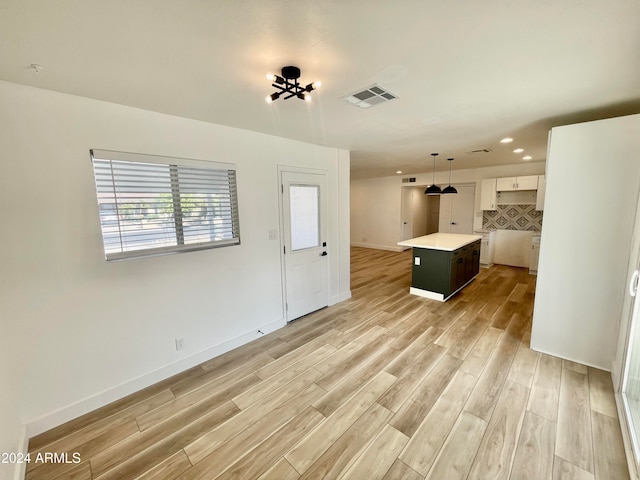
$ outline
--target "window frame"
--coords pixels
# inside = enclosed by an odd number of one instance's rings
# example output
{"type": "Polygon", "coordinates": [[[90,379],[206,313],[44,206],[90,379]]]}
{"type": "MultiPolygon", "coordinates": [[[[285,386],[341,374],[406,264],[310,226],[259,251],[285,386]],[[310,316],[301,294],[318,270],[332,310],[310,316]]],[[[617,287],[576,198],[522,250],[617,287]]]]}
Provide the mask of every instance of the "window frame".
{"type": "MultiPolygon", "coordinates": [[[[90,156],[95,185],[98,210],[98,216],[103,244],[103,249],[106,262],[203,250],[236,245],[240,245],[240,225],[238,209],[237,172],[235,164],[144,154],[94,149],[90,149],[90,156]],[[127,226],[119,211],[118,194],[122,195],[122,191],[116,193],[116,176],[113,171],[113,162],[128,162],[132,167],[149,168],[149,164],[169,167],[166,179],[171,190],[162,193],[170,195],[171,212],[169,224],[174,223],[175,244],[149,248],[149,242],[143,244],[142,248],[126,248],[126,243],[122,239],[122,232],[127,226]],[[200,180],[206,178],[206,172],[224,179],[225,174],[228,184],[223,184],[222,190],[228,189],[229,199],[226,206],[229,211],[222,216],[225,223],[230,226],[231,238],[198,242],[196,237],[188,237],[189,243],[185,243],[185,236],[183,225],[188,217],[182,210],[181,197],[192,194],[196,184],[201,184],[200,180]],[[101,193],[107,185],[113,186],[113,201],[115,206],[117,227],[120,238],[118,252],[107,244],[105,228],[108,224],[103,221],[103,205],[110,205],[101,201],[101,193]],[[100,182],[96,165],[104,165],[108,163],[111,168],[110,176],[102,174],[100,182]],[[180,187],[180,173],[199,181],[192,183],[184,182],[183,188],[180,187]],[[105,183],[106,178],[111,184],[105,183]],[[203,177],[198,177],[198,171],[203,177]]],[[[220,217],[220,213],[216,218],[216,211],[221,206],[207,203],[204,218],[209,221],[212,229],[214,220],[220,217]],[[211,206],[211,214],[207,211],[211,206]]],[[[195,195],[205,195],[206,186],[199,194],[196,190],[195,195]]],[[[154,192],[150,189],[143,194],[152,196],[154,192]]],[[[211,189],[213,182],[206,185],[211,189]]],[[[131,184],[126,188],[132,188],[131,184]]]]}

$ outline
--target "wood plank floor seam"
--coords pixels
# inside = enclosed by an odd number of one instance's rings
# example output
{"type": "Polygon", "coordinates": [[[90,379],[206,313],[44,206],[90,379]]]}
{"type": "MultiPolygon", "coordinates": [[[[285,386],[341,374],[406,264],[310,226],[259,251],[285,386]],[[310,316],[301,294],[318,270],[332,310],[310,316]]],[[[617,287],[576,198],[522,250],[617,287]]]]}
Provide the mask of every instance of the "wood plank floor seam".
{"type": "Polygon", "coordinates": [[[353,247],[351,257],[351,298],[298,319],[283,328],[31,439],[30,452],[82,453],[78,465],[42,464],[28,466],[26,480],[121,480],[227,479],[292,480],[319,478],[383,480],[527,479],[544,480],[629,478],[610,373],[533,351],[529,347],[536,278],[525,269],[498,265],[482,270],[473,282],[445,303],[409,295],[412,251],[394,252],[353,247]]]}

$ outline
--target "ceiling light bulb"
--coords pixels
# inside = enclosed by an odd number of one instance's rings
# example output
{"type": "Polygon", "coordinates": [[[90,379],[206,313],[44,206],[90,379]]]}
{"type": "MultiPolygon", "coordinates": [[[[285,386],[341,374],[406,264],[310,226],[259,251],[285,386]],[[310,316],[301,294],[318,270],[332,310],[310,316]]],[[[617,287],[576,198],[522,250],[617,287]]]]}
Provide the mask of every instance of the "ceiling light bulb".
{"type": "Polygon", "coordinates": [[[267,103],[271,103],[273,102],[273,98],[272,100],[271,95],[267,95],[265,98],[265,100],[267,103]]]}
{"type": "Polygon", "coordinates": [[[396,171],[396,174],[400,174],[404,173],[400,170],[396,171]]]}
{"type": "Polygon", "coordinates": [[[521,153],[525,150],[521,148],[518,148],[512,151],[515,153],[521,153]]]}
{"type": "Polygon", "coordinates": [[[316,81],[312,83],[312,86],[315,90],[316,89],[322,86],[322,82],[320,81],[316,81]]]}
{"type": "Polygon", "coordinates": [[[527,160],[527,161],[532,159],[532,157],[528,155],[526,156],[525,157],[524,155],[523,160],[527,160]]]}
{"type": "Polygon", "coordinates": [[[273,73],[269,73],[266,75],[266,79],[273,82],[276,81],[276,75],[272,74],[273,73]]]}
{"type": "Polygon", "coordinates": [[[304,94],[303,97],[306,102],[311,102],[311,95],[307,94],[304,94]]]}
{"type": "Polygon", "coordinates": [[[513,141],[513,139],[509,137],[506,137],[499,141],[502,143],[509,143],[513,141]]]}

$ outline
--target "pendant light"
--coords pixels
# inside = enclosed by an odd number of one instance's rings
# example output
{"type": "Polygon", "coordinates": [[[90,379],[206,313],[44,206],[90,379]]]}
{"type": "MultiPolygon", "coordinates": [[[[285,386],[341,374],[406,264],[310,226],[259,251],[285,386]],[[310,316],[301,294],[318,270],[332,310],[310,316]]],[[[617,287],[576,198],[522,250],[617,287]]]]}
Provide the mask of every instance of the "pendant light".
{"type": "Polygon", "coordinates": [[[443,192],[439,186],[435,185],[435,163],[436,157],[439,153],[432,153],[433,159],[433,177],[432,184],[427,187],[424,193],[427,195],[439,195],[443,192]]]}
{"type": "Polygon", "coordinates": [[[457,192],[458,191],[454,188],[456,187],[451,186],[451,164],[454,159],[455,158],[450,158],[446,159],[448,160],[450,166],[449,179],[449,185],[442,190],[442,194],[456,194],[457,192]]]}

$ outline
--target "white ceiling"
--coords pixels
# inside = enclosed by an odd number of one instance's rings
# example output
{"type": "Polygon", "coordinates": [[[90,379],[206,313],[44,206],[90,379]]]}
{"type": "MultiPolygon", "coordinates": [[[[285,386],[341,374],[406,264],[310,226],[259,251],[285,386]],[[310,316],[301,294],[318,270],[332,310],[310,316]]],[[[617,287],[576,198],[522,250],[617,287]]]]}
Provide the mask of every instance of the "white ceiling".
{"type": "Polygon", "coordinates": [[[455,157],[454,168],[469,168],[519,162],[526,153],[536,161],[545,160],[547,133],[551,126],[640,112],[640,0],[234,0],[0,0],[0,79],[181,116],[351,150],[353,178],[393,175],[399,168],[407,174],[431,170],[431,152],[440,152],[438,170],[447,169],[445,157],[455,157]],[[323,84],[309,105],[295,98],[266,104],[263,98],[274,90],[264,76],[269,72],[277,73],[284,64],[301,67],[303,84],[320,79],[323,84]],[[339,98],[376,82],[401,98],[362,110],[339,98]],[[510,146],[498,143],[506,135],[516,139],[510,146]],[[465,152],[486,148],[493,150],[485,155],[465,152]],[[39,74],[28,66],[34,63],[44,66],[39,74]],[[511,153],[516,146],[526,149],[522,155],[511,153]]]}

